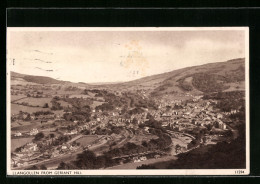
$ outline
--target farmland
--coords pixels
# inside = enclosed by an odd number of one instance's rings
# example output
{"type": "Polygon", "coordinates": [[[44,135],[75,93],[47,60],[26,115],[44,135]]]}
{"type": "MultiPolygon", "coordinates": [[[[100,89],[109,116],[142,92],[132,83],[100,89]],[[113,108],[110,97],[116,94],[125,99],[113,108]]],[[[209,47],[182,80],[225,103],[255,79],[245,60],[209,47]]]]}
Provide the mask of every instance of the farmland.
{"type": "Polygon", "coordinates": [[[12,101],[18,100],[27,96],[24,95],[11,95],[11,101],[12,101]]]}
{"type": "Polygon", "coordinates": [[[16,101],[16,103],[28,103],[28,105],[35,106],[43,107],[45,103],[48,103],[50,106],[52,98],[35,98],[29,97],[27,98],[26,98],[16,101]]]}
{"type": "Polygon", "coordinates": [[[28,137],[26,138],[12,139],[11,142],[11,151],[14,151],[15,149],[24,145],[27,143],[31,142],[33,138],[34,137],[28,137]]]}
{"type": "Polygon", "coordinates": [[[140,144],[144,141],[148,142],[149,141],[152,139],[155,139],[159,137],[155,135],[150,134],[152,135],[137,135],[132,138],[131,141],[128,141],[136,144],[140,144]]]}
{"type": "Polygon", "coordinates": [[[88,135],[90,136],[85,136],[81,138],[80,137],[77,141],[76,139],[76,142],[80,143],[81,146],[86,146],[92,143],[96,140],[97,140],[98,136],[96,135],[88,135]]]}
{"type": "Polygon", "coordinates": [[[15,104],[11,104],[11,113],[14,114],[18,114],[20,110],[21,111],[31,113],[33,113],[39,111],[45,111],[49,110],[48,108],[36,107],[31,107],[15,104]]]}
{"type": "Polygon", "coordinates": [[[92,108],[96,108],[95,107],[103,104],[105,102],[93,101],[93,104],[91,106],[92,108]]]}

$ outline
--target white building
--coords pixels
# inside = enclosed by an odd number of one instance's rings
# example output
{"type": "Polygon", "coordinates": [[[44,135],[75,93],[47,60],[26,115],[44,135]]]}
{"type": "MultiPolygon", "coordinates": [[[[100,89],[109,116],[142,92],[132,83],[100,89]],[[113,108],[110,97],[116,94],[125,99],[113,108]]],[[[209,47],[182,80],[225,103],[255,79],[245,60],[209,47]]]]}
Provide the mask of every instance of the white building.
{"type": "Polygon", "coordinates": [[[30,132],[29,134],[31,135],[35,135],[39,132],[37,128],[33,128],[30,132]]]}
{"type": "Polygon", "coordinates": [[[20,132],[15,132],[14,135],[16,137],[22,136],[22,133],[20,132]]]}

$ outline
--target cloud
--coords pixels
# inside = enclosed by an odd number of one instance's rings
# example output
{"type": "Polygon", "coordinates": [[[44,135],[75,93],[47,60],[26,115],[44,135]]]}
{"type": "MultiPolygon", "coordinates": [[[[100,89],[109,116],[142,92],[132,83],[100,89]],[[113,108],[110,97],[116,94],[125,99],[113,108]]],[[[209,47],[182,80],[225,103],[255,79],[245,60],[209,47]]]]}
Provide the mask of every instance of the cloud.
{"type": "Polygon", "coordinates": [[[70,32],[39,32],[12,32],[10,45],[11,45],[10,57],[16,59],[16,65],[11,67],[11,70],[22,73],[34,75],[45,75],[63,80],[67,80],[77,82],[102,82],[127,81],[150,75],[167,72],[173,70],[189,66],[205,64],[211,62],[220,62],[239,57],[244,57],[244,38],[242,31],[226,32],[216,31],[176,32],[172,31],[164,32],[70,32]],[[43,68],[44,70],[37,70],[36,67],[43,68]],[[45,70],[53,70],[55,72],[48,72],[45,70]],[[127,56],[132,56],[131,60],[127,56]]]}

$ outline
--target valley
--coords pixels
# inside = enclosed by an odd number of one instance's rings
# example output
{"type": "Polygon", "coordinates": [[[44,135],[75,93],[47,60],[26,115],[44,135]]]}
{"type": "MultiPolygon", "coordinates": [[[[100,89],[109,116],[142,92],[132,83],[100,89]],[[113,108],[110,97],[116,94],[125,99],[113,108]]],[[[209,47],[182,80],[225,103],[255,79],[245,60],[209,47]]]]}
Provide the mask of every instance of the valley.
{"type": "MultiPolygon", "coordinates": [[[[199,167],[199,162],[194,161],[199,157],[197,152],[201,153],[199,160],[203,162],[204,154],[210,163],[215,158],[224,160],[235,154],[227,147],[231,145],[234,152],[239,150],[242,156],[234,161],[234,167],[242,168],[245,161],[245,116],[245,59],[239,58],[223,62],[213,63],[185,68],[166,73],[151,76],[127,82],[99,84],[76,83],[54,79],[49,77],[28,75],[11,72],[10,104],[11,108],[11,167],[18,170],[25,169],[128,169],[181,168],[189,168],[189,159],[193,159],[193,167],[199,167]],[[216,153],[214,148],[224,144],[222,153],[216,153]],[[212,153],[212,160],[208,159],[212,153]]],[[[224,168],[227,166],[220,164],[216,167],[224,168]]],[[[209,163],[208,166],[214,168],[214,164],[209,163]]]]}

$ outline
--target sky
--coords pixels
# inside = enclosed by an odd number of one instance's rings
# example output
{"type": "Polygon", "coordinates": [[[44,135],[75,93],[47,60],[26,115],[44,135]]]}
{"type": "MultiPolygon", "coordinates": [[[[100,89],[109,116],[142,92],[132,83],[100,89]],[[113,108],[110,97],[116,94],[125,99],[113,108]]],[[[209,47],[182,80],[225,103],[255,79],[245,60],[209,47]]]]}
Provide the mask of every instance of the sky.
{"type": "Polygon", "coordinates": [[[99,83],[102,82],[118,82],[129,81],[148,76],[162,73],[186,67],[205,64],[208,63],[221,62],[236,58],[241,58],[245,57],[245,32],[241,30],[186,30],[178,31],[174,30],[138,31],[124,31],[114,30],[110,31],[76,30],[65,31],[59,30],[50,30],[46,29],[42,30],[33,29],[17,30],[8,30],[8,58],[9,70],[24,74],[43,76],[48,76],[56,79],[74,82],[99,83]]]}

